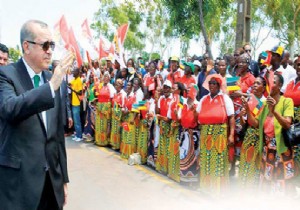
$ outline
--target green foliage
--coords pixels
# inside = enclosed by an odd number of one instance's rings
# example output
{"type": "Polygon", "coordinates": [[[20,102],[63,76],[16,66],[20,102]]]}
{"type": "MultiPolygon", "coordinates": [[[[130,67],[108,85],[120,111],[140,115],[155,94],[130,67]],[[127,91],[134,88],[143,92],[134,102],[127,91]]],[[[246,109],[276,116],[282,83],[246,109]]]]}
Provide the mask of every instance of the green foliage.
{"type": "MultiPolygon", "coordinates": [[[[141,55],[146,61],[153,58],[155,52],[159,53],[162,57],[172,38],[179,38],[181,41],[181,47],[182,55],[185,57],[190,46],[189,44],[191,39],[199,39],[200,34],[205,30],[208,36],[206,40],[209,46],[214,41],[220,42],[220,51],[223,53],[232,53],[235,47],[237,4],[235,0],[124,0],[120,1],[108,0],[101,0],[98,12],[95,15],[94,22],[91,27],[100,34],[112,40],[115,32],[118,27],[125,23],[130,23],[129,29],[125,43],[125,48],[133,57],[141,55]],[[202,8],[204,28],[201,28],[199,2],[202,3],[202,8]],[[147,54],[144,49],[146,41],[150,43],[152,48],[147,54]]],[[[262,34],[262,29],[268,28],[274,32],[281,42],[289,48],[296,42],[300,43],[300,0],[251,0],[251,45],[255,51],[270,34],[262,34]]]]}
{"type": "MultiPolygon", "coordinates": [[[[199,13],[199,0],[162,0],[165,6],[167,7],[170,14],[170,21],[175,30],[177,36],[182,36],[186,37],[190,39],[198,37],[201,31],[199,13]]],[[[206,26],[209,39],[211,40],[219,35],[221,28],[222,23],[222,18],[227,12],[230,7],[230,4],[235,0],[207,0],[203,2],[203,8],[202,8],[204,19],[205,26],[206,26]]]]}
{"type": "Polygon", "coordinates": [[[159,58],[161,58],[159,53],[157,52],[155,52],[151,54],[151,60],[161,59],[159,58]]]}
{"type": "Polygon", "coordinates": [[[300,24],[300,0],[272,0],[274,1],[266,0],[256,0],[253,2],[258,2],[258,8],[269,18],[271,23],[271,27],[276,30],[276,37],[280,39],[280,40],[287,48],[291,48],[296,40],[299,42],[300,38],[299,30],[300,24]]]}
{"type": "Polygon", "coordinates": [[[97,32],[97,36],[102,35],[112,41],[114,36],[115,32],[119,26],[126,23],[130,24],[126,39],[124,45],[125,49],[128,49],[132,51],[141,51],[145,46],[143,39],[144,35],[140,30],[140,25],[143,20],[143,14],[139,13],[134,3],[129,1],[125,1],[124,3],[117,3],[111,0],[100,1],[100,9],[96,12],[95,17],[95,22],[90,27],[97,32]]]}
{"type": "Polygon", "coordinates": [[[148,61],[150,57],[150,54],[148,52],[144,51],[142,52],[140,57],[142,57],[144,61],[148,61]]]}
{"type": "Polygon", "coordinates": [[[20,50],[18,46],[15,48],[9,48],[9,59],[13,61],[14,62],[18,61],[18,60],[21,56],[22,55],[20,50]]]}

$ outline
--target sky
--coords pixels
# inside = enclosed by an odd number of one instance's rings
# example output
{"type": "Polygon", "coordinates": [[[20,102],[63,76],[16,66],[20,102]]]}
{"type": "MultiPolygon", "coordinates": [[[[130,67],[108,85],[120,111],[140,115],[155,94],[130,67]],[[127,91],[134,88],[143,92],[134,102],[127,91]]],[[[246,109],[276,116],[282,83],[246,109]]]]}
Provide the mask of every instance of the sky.
{"type": "MultiPolygon", "coordinates": [[[[87,18],[90,25],[93,21],[94,14],[98,11],[100,5],[99,0],[0,0],[0,42],[10,47],[15,47],[20,44],[19,37],[21,27],[27,20],[36,19],[44,21],[53,29],[54,25],[58,22],[62,15],[65,15],[69,27],[72,26],[75,33],[80,33],[80,27],[83,21],[87,18]]],[[[174,40],[169,44],[172,46],[167,52],[164,59],[172,55],[180,56],[180,44],[179,40],[174,40]]],[[[188,52],[191,56],[195,54],[200,55],[204,54],[204,49],[199,47],[201,44],[191,40],[190,49],[188,52]]],[[[273,39],[270,39],[270,41],[264,44],[259,51],[265,50],[271,48],[274,43],[273,39]]],[[[216,57],[219,55],[218,45],[214,42],[212,46],[213,56],[216,57]]],[[[146,44],[146,51],[150,51],[151,46],[146,44]]]]}
{"type": "Polygon", "coordinates": [[[28,20],[33,19],[37,19],[46,22],[52,29],[57,22],[58,22],[62,15],[65,15],[68,25],[73,27],[74,31],[79,30],[81,25],[86,18],[87,18],[90,25],[93,20],[94,14],[98,9],[100,4],[98,0],[0,0],[0,42],[5,44],[9,47],[14,47],[18,44],[19,45],[20,30],[22,25],[28,20]]]}

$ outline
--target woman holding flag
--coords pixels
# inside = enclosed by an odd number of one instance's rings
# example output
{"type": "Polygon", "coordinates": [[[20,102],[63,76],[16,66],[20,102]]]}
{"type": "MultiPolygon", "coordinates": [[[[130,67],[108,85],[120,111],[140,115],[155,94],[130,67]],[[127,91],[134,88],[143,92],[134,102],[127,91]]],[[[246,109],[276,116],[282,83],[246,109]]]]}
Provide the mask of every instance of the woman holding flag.
{"type": "MultiPolygon", "coordinates": [[[[260,173],[260,166],[261,158],[259,155],[259,130],[256,128],[251,126],[247,121],[245,117],[247,111],[243,108],[240,114],[240,121],[244,128],[246,128],[245,132],[245,136],[242,143],[240,157],[239,171],[238,182],[240,187],[250,189],[257,189],[259,181],[260,173]]],[[[254,117],[258,116],[263,108],[263,103],[265,100],[264,93],[266,89],[266,80],[262,77],[257,77],[252,88],[253,94],[249,95],[246,99],[252,114],[254,117]]]]}
{"type": "Polygon", "coordinates": [[[130,122],[130,120],[133,120],[133,113],[131,113],[132,105],[134,104],[135,98],[132,91],[132,82],[128,81],[126,88],[126,93],[127,95],[125,103],[124,108],[122,108],[122,124],[123,130],[122,128],[121,144],[120,149],[121,157],[126,159],[128,158],[130,154],[134,153],[135,149],[135,145],[133,140],[135,140],[134,133],[135,135],[135,130],[133,130],[133,126],[130,122]]]}
{"type": "Polygon", "coordinates": [[[285,145],[282,133],[282,129],[287,129],[290,127],[294,114],[294,107],[292,99],[281,96],[280,91],[284,82],[283,77],[279,74],[275,73],[274,78],[274,84],[269,95],[264,103],[264,107],[260,114],[255,118],[252,113],[247,102],[244,98],[243,101],[243,105],[246,110],[249,123],[254,127],[259,128],[259,155],[262,156],[261,171],[261,187],[268,192],[282,193],[289,194],[295,193],[295,187],[292,181],[296,175],[295,171],[294,156],[293,150],[285,145]]]}
{"type": "Polygon", "coordinates": [[[112,113],[111,128],[110,145],[111,145],[113,149],[117,150],[120,149],[121,137],[121,124],[122,110],[120,110],[124,107],[126,98],[126,93],[123,89],[123,82],[121,79],[117,79],[115,82],[115,86],[116,92],[112,100],[112,113]]]}
{"type": "MultiPolygon", "coordinates": [[[[255,79],[255,78],[250,72],[249,65],[250,67],[250,58],[248,54],[244,53],[237,58],[237,64],[236,75],[240,78],[237,82],[237,86],[239,87],[239,90],[231,91],[229,94],[234,103],[235,117],[235,155],[238,156],[240,155],[240,149],[242,144],[243,138],[243,126],[241,125],[240,118],[240,113],[242,108],[242,104],[241,97],[251,93],[252,91],[251,89],[254,83],[255,79]]],[[[235,163],[236,159],[234,157],[231,162],[231,166],[230,175],[233,176],[235,175],[235,163]]],[[[234,78],[232,78],[227,79],[230,80],[234,78]]]]}
{"type": "Polygon", "coordinates": [[[144,164],[147,162],[147,158],[148,140],[150,136],[150,129],[152,122],[154,118],[155,107],[154,103],[154,99],[152,99],[152,93],[151,91],[149,96],[150,98],[151,99],[145,98],[145,101],[141,101],[137,104],[136,105],[136,109],[140,111],[139,117],[140,117],[138,128],[139,131],[137,141],[137,150],[136,152],[140,154],[141,158],[141,163],[144,164]]]}
{"type": "Polygon", "coordinates": [[[106,71],[103,76],[103,83],[96,85],[95,92],[96,97],[97,95],[98,101],[97,105],[96,126],[96,139],[95,144],[99,146],[107,146],[109,142],[111,127],[111,102],[113,97],[115,93],[115,88],[109,83],[110,79],[110,72],[106,71]]]}
{"type": "Polygon", "coordinates": [[[139,101],[142,101],[144,97],[143,93],[141,89],[141,83],[139,79],[135,78],[133,81],[133,83],[129,82],[127,84],[127,99],[124,110],[123,111],[124,115],[123,130],[122,134],[121,153],[121,157],[127,159],[132,153],[136,152],[138,135],[139,135],[138,131],[139,131],[138,127],[139,123],[139,111],[136,107],[132,106],[139,103],[139,101]],[[133,90],[132,92],[130,91],[133,90]]]}

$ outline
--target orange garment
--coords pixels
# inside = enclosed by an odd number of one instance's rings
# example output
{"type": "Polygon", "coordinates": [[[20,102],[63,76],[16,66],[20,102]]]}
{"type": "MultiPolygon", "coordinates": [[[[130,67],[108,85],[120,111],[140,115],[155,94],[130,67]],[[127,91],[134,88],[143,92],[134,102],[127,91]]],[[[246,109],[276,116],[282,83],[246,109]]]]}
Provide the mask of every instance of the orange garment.
{"type": "Polygon", "coordinates": [[[131,95],[133,96],[128,96],[127,100],[126,98],[125,107],[130,111],[132,109],[132,105],[135,103],[136,99],[135,95],[131,95]]]}
{"type": "Polygon", "coordinates": [[[239,86],[241,87],[241,91],[244,93],[246,93],[249,88],[253,86],[255,79],[255,77],[249,72],[247,72],[247,74],[245,76],[240,78],[239,86]]]}
{"type": "Polygon", "coordinates": [[[171,119],[175,121],[177,120],[177,116],[174,111],[174,110],[178,110],[178,105],[180,98],[181,97],[177,94],[172,95],[174,96],[173,102],[171,103],[170,107],[171,119]]]}
{"type": "Polygon", "coordinates": [[[155,81],[154,77],[153,77],[149,75],[147,76],[145,76],[143,80],[144,80],[144,86],[148,87],[148,90],[151,91],[155,91],[156,87],[155,86],[155,81]]]}
{"type": "Polygon", "coordinates": [[[300,106],[300,82],[298,82],[295,84],[294,80],[289,83],[288,84],[286,88],[286,90],[284,94],[284,96],[292,99],[294,103],[295,108],[300,106]]]}
{"type": "Polygon", "coordinates": [[[177,71],[173,73],[169,73],[167,77],[167,80],[171,81],[174,86],[174,83],[179,82],[180,82],[180,80],[182,76],[181,77],[181,72],[177,70],[177,71]]]}
{"type": "Polygon", "coordinates": [[[185,74],[184,76],[180,78],[179,82],[181,82],[185,87],[186,88],[191,88],[189,87],[193,84],[197,84],[195,78],[192,76],[188,78],[185,74]]]}
{"type": "Polygon", "coordinates": [[[165,98],[166,97],[162,97],[160,101],[160,115],[164,117],[167,117],[168,110],[170,103],[172,99],[171,97],[165,98]]]}
{"type": "Polygon", "coordinates": [[[99,91],[98,96],[98,102],[102,103],[102,102],[106,103],[104,102],[109,102],[110,100],[110,90],[108,86],[109,85],[103,85],[99,91]]]}
{"type": "Polygon", "coordinates": [[[114,108],[115,102],[119,107],[123,107],[122,101],[123,103],[122,98],[122,92],[118,92],[120,93],[115,93],[112,101],[112,105],[114,108]]]}
{"type": "Polygon", "coordinates": [[[196,109],[196,105],[194,105],[193,109],[188,108],[187,104],[185,104],[182,111],[181,124],[184,127],[182,128],[188,129],[192,129],[196,127],[197,125],[197,121],[194,116],[194,110],[196,109]]]}
{"type": "Polygon", "coordinates": [[[202,102],[201,109],[198,115],[198,122],[201,124],[222,124],[227,122],[227,117],[226,108],[224,103],[224,99],[222,95],[218,95],[211,99],[210,95],[206,95],[202,102]]]}
{"type": "Polygon", "coordinates": [[[271,138],[275,137],[274,119],[274,118],[275,117],[267,116],[263,126],[264,126],[264,132],[267,137],[271,138]]]}

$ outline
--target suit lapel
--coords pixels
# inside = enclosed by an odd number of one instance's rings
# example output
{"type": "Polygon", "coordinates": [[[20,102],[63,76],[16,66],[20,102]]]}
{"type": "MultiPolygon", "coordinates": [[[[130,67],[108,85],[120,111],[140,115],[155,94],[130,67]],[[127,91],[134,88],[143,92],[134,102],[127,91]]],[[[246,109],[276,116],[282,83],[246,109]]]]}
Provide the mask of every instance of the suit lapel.
{"type": "MultiPolygon", "coordinates": [[[[48,137],[50,127],[49,126],[51,121],[50,117],[51,119],[51,111],[52,109],[48,110],[46,112],[46,123],[47,131],[47,135],[48,137]]],[[[44,70],[42,73],[43,81],[44,79],[44,84],[48,82],[50,80],[50,76],[47,74],[46,73],[44,70]]]]}
{"type": "Polygon", "coordinates": [[[16,66],[17,65],[16,71],[17,69],[19,76],[19,80],[22,85],[23,89],[24,87],[24,92],[29,90],[33,89],[33,84],[29,74],[28,73],[28,72],[22,59],[21,59],[17,62],[16,66]]]}
{"type": "MultiPolygon", "coordinates": [[[[32,81],[32,80],[29,75],[25,65],[22,59],[19,59],[19,60],[16,65],[17,65],[16,71],[17,70],[18,72],[19,78],[20,84],[21,82],[23,89],[24,87],[24,92],[28,91],[34,88],[32,81]]],[[[38,115],[39,119],[42,124],[42,125],[45,129],[44,124],[42,118],[42,114],[40,113],[38,113],[38,115]]]]}

